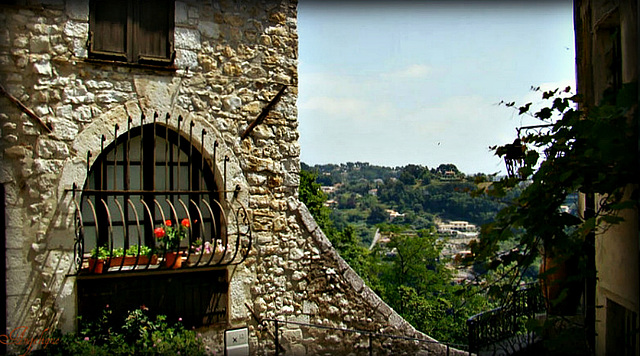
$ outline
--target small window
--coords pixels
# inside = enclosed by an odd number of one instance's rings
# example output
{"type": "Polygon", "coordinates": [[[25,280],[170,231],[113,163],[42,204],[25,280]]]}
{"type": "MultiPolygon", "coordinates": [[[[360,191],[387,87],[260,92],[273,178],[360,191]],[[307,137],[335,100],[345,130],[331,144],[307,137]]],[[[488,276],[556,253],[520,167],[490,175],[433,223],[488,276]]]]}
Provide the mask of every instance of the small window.
{"type": "Polygon", "coordinates": [[[636,355],[638,331],[637,320],[637,314],[621,305],[607,298],[606,309],[606,355],[611,355],[628,356],[636,355]]]}
{"type": "Polygon", "coordinates": [[[170,0],[157,0],[153,1],[145,0],[93,0],[90,4],[90,27],[89,50],[90,58],[95,59],[111,60],[136,64],[171,65],[175,54],[173,43],[174,13],[174,2],[170,0]]]}

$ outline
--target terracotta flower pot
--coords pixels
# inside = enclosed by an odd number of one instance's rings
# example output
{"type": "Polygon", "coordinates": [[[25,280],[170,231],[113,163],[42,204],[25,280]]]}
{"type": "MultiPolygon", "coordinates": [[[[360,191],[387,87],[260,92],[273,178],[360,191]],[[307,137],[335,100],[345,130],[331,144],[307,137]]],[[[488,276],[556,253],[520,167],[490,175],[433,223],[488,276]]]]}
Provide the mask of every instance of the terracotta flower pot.
{"type": "Polygon", "coordinates": [[[148,264],[152,265],[157,264],[157,257],[158,256],[154,255],[150,257],[145,255],[140,255],[139,257],[133,256],[115,257],[111,258],[110,267],[131,266],[144,266],[148,264]],[[136,262],[137,259],[137,264],[136,262]]]}
{"type": "Polygon", "coordinates": [[[178,269],[182,267],[182,256],[177,252],[167,252],[165,255],[165,259],[164,263],[167,268],[176,269],[178,269]]]}
{"type": "Polygon", "coordinates": [[[89,258],[88,262],[89,266],[88,272],[93,273],[99,274],[103,273],[103,269],[105,264],[105,261],[101,259],[89,258]]]}
{"type": "Polygon", "coordinates": [[[580,282],[575,279],[578,271],[578,257],[564,258],[552,257],[544,254],[542,263],[540,267],[540,280],[547,310],[548,313],[554,315],[575,315],[582,291],[580,282]]]}

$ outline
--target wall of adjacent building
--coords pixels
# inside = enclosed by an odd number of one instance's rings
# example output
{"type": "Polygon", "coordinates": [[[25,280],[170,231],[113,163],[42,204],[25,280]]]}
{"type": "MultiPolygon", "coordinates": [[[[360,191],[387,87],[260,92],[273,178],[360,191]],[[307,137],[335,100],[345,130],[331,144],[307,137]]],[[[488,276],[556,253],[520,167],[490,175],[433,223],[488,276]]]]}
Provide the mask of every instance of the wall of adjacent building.
{"type": "MultiPolygon", "coordinates": [[[[621,50],[620,76],[623,83],[638,83],[638,3],[633,0],[603,1],[595,0],[575,1],[578,89],[588,105],[594,105],[600,101],[604,92],[611,84],[610,44],[613,37],[610,29],[619,26],[621,50]]],[[[622,334],[625,327],[618,321],[613,322],[618,312],[611,309],[621,307],[631,313],[635,313],[635,328],[638,324],[640,279],[639,270],[638,212],[636,208],[621,212],[624,222],[606,229],[595,237],[595,260],[597,271],[597,284],[595,290],[595,331],[596,335],[595,346],[596,355],[612,354],[616,348],[616,335],[622,334]]],[[[640,353],[639,341],[637,329],[632,337],[635,341],[635,354],[640,353]]],[[[627,190],[637,189],[637,185],[627,190]]]]}

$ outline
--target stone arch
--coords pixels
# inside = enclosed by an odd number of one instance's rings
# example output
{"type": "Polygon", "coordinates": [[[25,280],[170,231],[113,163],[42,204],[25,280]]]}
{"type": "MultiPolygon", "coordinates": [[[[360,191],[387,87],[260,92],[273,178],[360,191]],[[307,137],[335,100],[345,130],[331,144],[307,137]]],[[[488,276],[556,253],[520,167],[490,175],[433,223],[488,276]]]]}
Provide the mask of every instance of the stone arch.
{"type": "MultiPolygon", "coordinates": [[[[80,188],[83,184],[87,177],[87,152],[99,152],[102,143],[100,138],[104,135],[106,139],[103,146],[107,146],[115,141],[114,128],[117,124],[120,128],[118,132],[126,132],[129,116],[132,120],[131,128],[140,127],[142,123],[141,117],[144,112],[145,118],[144,123],[149,123],[156,112],[149,108],[144,109],[135,101],[130,101],[121,106],[116,107],[104,113],[81,131],[72,143],[72,154],[65,163],[62,169],[62,177],[57,191],[61,193],[72,188],[74,183],[80,188]]],[[[219,167],[223,166],[225,158],[227,158],[228,185],[234,184],[224,188],[232,190],[236,185],[240,185],[240,193],[238,197],[246,207],[248,200],[247,190],[249,186],[240,165],[240,161],[231,148],[227,147],[221,135],[214,125],[202,116],[190,113],[178,107],[174,107],[167,113],[158,112],[161,121],[164,125],[164,115],[168,113],[171,118],[166,126],[187,138],[189,123],[193,122],[193,132],[200,132],[204,129],[206,133],[205,145],[202,146],[200,135],[194,135],[192,141],[196,147],[202,147],[203,153],[208,157],[213,157],[214,150],[213,142],[218,142],[216,162],[211,162],[219,167]],[[185,123],[178,127],[177,117],[182,117],[185,123]]],[[[224,177],[216,175],[216,184],[222,188],[224,177]]]]}

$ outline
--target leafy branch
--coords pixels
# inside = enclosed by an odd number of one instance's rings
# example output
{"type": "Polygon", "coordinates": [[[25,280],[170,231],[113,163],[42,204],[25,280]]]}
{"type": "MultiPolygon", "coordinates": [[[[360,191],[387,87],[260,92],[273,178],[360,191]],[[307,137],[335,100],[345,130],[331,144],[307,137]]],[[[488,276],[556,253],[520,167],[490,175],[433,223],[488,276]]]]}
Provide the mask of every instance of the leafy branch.
{"type": "Polygon", "coordinates": [[[634,84],[627,84],[615,95],[608,95],[599,106],[589,107],[580,102],[580,95],[568,96],[570,88],[542,92],[542,98],[547,105],[536,112],[531,113],[531,103],[519,106],[513,102],[501,104],[518,110],[519,115],[530,115],[540,120],[542,124],[518,129],[518,136],[513,143],[492,147],[496,154],[505,160],[510,175],[476,193],[501,198],[516,186],[524,187],[520,196],[498,213],[494,221],[482,226],[480,240],[471,246],[472,255],[467,262],[486,262],[491,271],[515,264],[517,273],[521,273],[541,254],[567,258],[580,254],[587,234],[602,233],[602,228],[622,221],[619,212],[636,206],[638,174],[637,155],[637,97],[634,84]],[[590,216],[571,214],[561,209],[570,194],[579,192],[593,198],[596,204],[590,216]],[[504,246],[511,246],[506,252],[504,246]]]}

